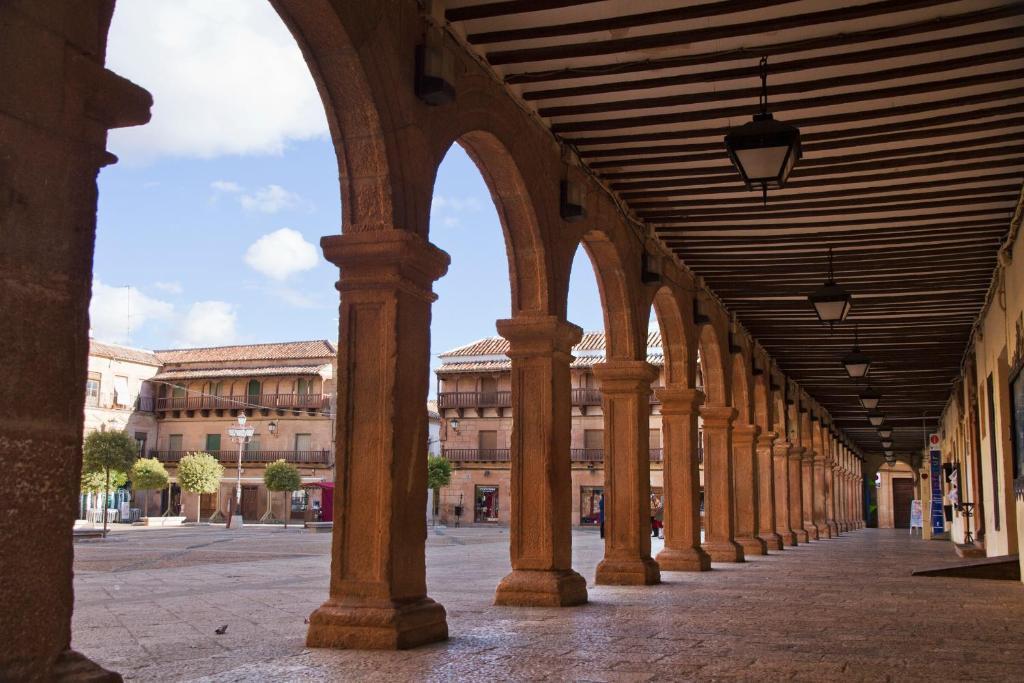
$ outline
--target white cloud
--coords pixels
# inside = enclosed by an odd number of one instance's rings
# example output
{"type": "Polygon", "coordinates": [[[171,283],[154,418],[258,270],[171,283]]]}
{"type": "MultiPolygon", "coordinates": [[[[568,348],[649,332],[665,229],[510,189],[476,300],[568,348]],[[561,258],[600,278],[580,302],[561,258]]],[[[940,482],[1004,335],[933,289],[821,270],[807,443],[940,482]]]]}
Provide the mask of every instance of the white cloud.
{"type": "Polygon", "coordinates": [[[298,231],[288,228],[282,228],[260,238],[248,248],[245,254],[245,262],[254,269],[276,280],[284,280],[296,273],[314,268],[318,262],[318,254],[314,245],[306,241],[298,231]]]}
{"type": "Polygon", "coordinates": [[[275,213],[283,209],[300,206],[304,203],[298,194],[291,192],[276,184],[272,184],[250,193],[243,194],[239,199],[242,207],[246,210],[267,213],[275,213]]]}
{"type": "Polygon", "coordinates": [[[181,337],[179,343],[185,346],[213,346],[233,343],[237,336],[236,330],[237,316],[233,306],[229,303],[222,301],[203,301],[194,303],[190,308],[178,327],[181,337]]]}
{"type": "Polygon", "coordinates": [[[309,295],[297,290],[286,287],[274,287],[269,290],[271,294],[290,306],[297,308],[309,309],[322,308],[321,303],[309,295]]]}
{"type": "Polygon", "coordinates": [[[269,3],[250,0],[119,0],[110,30],[107,67],[149,90],[154,95],[153,120],[145,126],[112,130],[109,147],[127,162],[146,161],[161,156],[213,157],[228,154],[280,154],[289,140],[304,140],[328,134],[323,106],[297,44],[269,3]]]}
{"type": "Polygon", "coordinates": [[[434,195],[432,199],[431,211],[446,211],[459,213],[469,211],[479,211],[482,207],[480,201],[475,197],[448,197],[441,195],[434,195]]]}
{"type": "Polygon", "coordinates": [[[147,296],[134,287],[114,287],[95,280],[93,284],[92,297],[90,304],[90,325],[92,334],[96,339],[118,343],[127,343],[130,338],[129,328],[134,333],[150,322],[168,320],[173,316],[174,308],[172,304],[147,296]]]}
{"type": "Polygon", "coordinates": [[[158,289],[173,294],[180,294],[183,292],[183,288],[180,282],[175,281],[163,282],[159,281],[154,283],[154,286],[158,289]]]}
{"type": "Polygon", "coordinates": [[[242,191],[243,187],[234,181],[216,180],[210,183],[211,188],[218,192],[225,193],[237,193],[242,191]]]}

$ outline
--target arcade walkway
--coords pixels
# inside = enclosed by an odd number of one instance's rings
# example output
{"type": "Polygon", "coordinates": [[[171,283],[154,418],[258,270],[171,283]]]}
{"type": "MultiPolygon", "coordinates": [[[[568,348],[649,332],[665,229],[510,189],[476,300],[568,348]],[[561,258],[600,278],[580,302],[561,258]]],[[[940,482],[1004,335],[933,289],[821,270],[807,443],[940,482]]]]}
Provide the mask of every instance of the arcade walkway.
{"type": "Polygon", "coordinates": [[[733,678],[768,680],[1008,680],[1019,677],[1024,639],[1024,590],[1015,582],[909,577],[910,570],[951,561],[949,543],[910,540],[904,531],[867,529],[734,565],[715,565],[715,571],[701,574],[664,573],[665,584],[652,587],[593,587],[594,568],[600,558],[600,541],[594,532],[574,533],[574,565],[589,580],[590,604],[575,609],[493,608],[494,585],[508,572],[507,534],[501,529],[456,529],[430,535],[427,546],[429,594],[447,607],[452,640],[400,653],[305,649],[305,617],[319,606],[327,589],[330,536],[249,528],[238,534],[207,528],[184,530],[131,530],[114,533],[106,544],[77,544],[73,646],[95,661],[135,679],[240,681],[263,680],[646,680],[733,678]],[[227,634],[215,636],[214,629],[228,623],[227,634]]]}

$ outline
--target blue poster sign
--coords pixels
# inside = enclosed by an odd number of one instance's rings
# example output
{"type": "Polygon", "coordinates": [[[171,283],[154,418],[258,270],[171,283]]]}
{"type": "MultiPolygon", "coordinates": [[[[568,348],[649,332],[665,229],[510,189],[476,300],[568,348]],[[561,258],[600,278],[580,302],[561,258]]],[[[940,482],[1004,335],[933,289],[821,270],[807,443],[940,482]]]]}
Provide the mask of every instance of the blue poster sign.
{"type": "Polygon", "coordinates": [[[941,454],[938,436],[934,434],[929,439],[931,494],[930,512],[931,520],[931,530],[933,535],[943,534],[945,530],[945,524],[943,504],[942,471],[941,454]]]}

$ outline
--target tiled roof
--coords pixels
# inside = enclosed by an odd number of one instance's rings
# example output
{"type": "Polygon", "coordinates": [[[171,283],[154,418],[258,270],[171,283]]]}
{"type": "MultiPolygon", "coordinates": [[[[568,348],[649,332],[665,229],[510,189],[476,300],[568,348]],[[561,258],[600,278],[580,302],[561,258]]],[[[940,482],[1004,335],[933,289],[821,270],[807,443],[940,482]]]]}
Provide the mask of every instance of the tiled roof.
{"type": "MultiPolygon", "coordinates": [[[[490,337],[475,341],[471,343],[440,354],[440,358],[457,357],[505,355],[510,347],[508,341],[501,337],[490,337]]],[[[593,351],[603,351],[605,347],[605,332],[592,332],[584,332],[581,340],[573,349],[574,353],[593,351]]],[[[661,348],[662,344],[661,335],[657,330],[648,332],[647,348],[661,348]]]]}
{"type": "Polygon", "coordinates": [[[161,372],[150,378],[155,381],[166,380],[196,379],[237,377],[297,375],[314,375],[319,373],[326,364],[316,365],[293,366],[281,365],[263,367],[225,368],[189,369],[175,369],[161,372]]]}
{"type": "Polygon", "coordinates": [[[159,350],[154,353],[164,363],[220,362],[234,361],[305,359],[321,359],[335,356],[337,352],[336,347],[326,340],[314,340],[290,342],[227,346],[219,347],[159,350]]]}
{"type": "Polygon", "coordinates": [[[90,339],[90,346],[89,355],[93,356],[118,360],[159,367],[162,363],[154,353],[150,351],[101,342],[90,339]]]}
{"type": "MultiPolygon", "coordinates": [[[[510,359],[500,360],[454,362],[445,363],[434,371],[439,374],[479,372],[498,372],[511,370],[511,363],[510,359]]],[[[604,361],[604,355],[595,355],[577,356],[571,364],[570,368],[584,368],[591,367],[604,361]]],[[[664,366],[664,357],[660,354],[649,354],[646,359],[648,363],[657,367],[664,366]]]]}
{"type": "Polygon", "coordinates": [[[437,401],[433,400],[427,400],[427,408],[428,418],[433,419],[440,419],[440,414],[437,405],[437,401]]]}

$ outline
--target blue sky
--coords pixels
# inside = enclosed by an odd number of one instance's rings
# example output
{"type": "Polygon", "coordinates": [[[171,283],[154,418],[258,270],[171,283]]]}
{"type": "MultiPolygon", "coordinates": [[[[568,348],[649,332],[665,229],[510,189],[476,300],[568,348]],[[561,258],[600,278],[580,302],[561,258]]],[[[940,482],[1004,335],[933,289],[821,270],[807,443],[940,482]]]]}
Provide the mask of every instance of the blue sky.
{"type": "MultiPolygon", "coordinates": [[[[336,269],[322,258],[318,238],[341,230],[336,163],[316,91],[296,45],[267,2],[180,0],[120,0],[115,11],[108,51],[108,67],[151,90],[155,99],[152,122],[145,127],[113,131],[108,146],[121,160],[101,172],[91,329],[95,338],[149,348],[264,342],[337,337],[336,269]]],[[[449,274],[434,286],[439,296],[433,312],[432,351],[436,353],[494,333],[494,321],[510,312],[507,267],[498,217],[479,172],[459,147],[452,148],[439,170],[432,213],[431,240],[453,257],[449,274]]],[[[589,262],[581,249],[573,269],[568,318],[588,330],[603,326],[597,288],[589,262]]]]}

